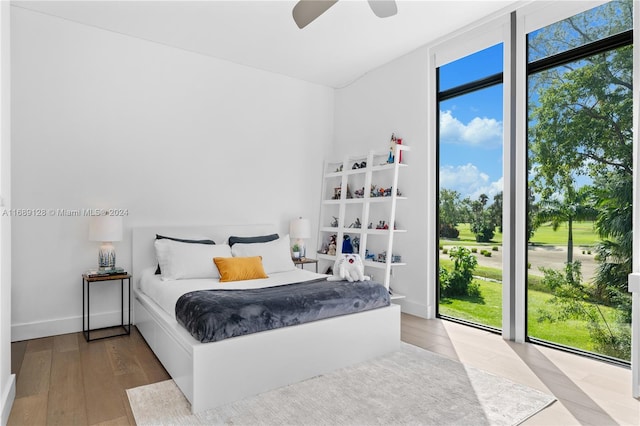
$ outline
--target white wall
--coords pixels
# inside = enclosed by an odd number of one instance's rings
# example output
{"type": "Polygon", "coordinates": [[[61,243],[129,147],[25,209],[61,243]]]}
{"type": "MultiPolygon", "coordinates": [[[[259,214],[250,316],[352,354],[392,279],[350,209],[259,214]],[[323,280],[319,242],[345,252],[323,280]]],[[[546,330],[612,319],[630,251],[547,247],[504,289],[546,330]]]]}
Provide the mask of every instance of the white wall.
{"type": "MultiPolygon", "coordinates": [[[[0,216],[0,424],[6,424],[15,395],[15,375],[11,374],[11,268],[11,217],[0,216]]],[[[9,2],[0,2],[0,196],[5,207],[9,207],[11,202],[10,185],[10,135],[10,71],[9,67],[10,57],[10,11],[9,2]]]]}
{"type": "Polygon", "coordinates": [[[427,189],[429,184],[433,184],[434,176],[428,153],[428,116],[432,113],[428,105],[428,80],[427,51],[424,47],[369,73],[348,87],[336,91],[334,157],[340,159],[347,155],[366,154],[369,150],[384,151],[389,150],[389,142],[392,132],[403,139],[403,144],[410,145],[411,151],[403,155],[403,162],[410,166],[402,170],[398,188],[408,199],[397,203],[397,221],[401,228],[409,230],[407,234],[399,234],[394,241],[394,253],[399,254],[408,265],[395,268],[390,282],[394,290],[407,296],[402,302],[403,311],[422,316],[431,315],[427,310],[429,294],[426,281],[430,275],[427,269],[428,259],[436,254],[427,242],[427,226],[436,220],[429,220],[427,189]]]}
{"type": "Polygon", "coordinates": [[[334,151],[335,158],[365,153],[370,150],[384,150],[388,148],[389,137],[393,131],[412,149],[407,155],[409,182],[402,180],[397,187],[410,199],[398,204],[398,220],[408,231],[407,235],[396,238],[393,251],[401,255],[408,266],[395,268],[391,286],[408,297],[401,302],[404,312],[429,318],[435,316],[436,260],[437,231],[435,223],[437,202],[435,149],[436,133],[436,87],[435,83],[436,51],[440,55],[437,60],[439,65],[471,53],[475,50],[488,46],[486,38],[495,36],[494,32],[501,36],[503,23],[508,22],[509,14],[516,6],[521,7],[529,25],[539,25],[541,21],[556,21],[595,6],[601,2],[556,2],[551,9],[546,5],[524,2],[520,5],[509,5],[502,11],[483,17],[473,24],[453,31],[448,35],[370,72],[352,84],[336,91],[334,151]],[[533,14],[539,11],[539,17],[533,14]]]}
{"type": "MultiPolygon", "coordinates": [[[[116,244],[119,266],[130,267],[130,228],[137,225],[174,224],[275,223],[286,233],[291,218],[302,215],[317,223],[322,161],[332,147],[334,93],[331,89],[21,9],[12,6],[12,121],[13,131],[12,174],[13,208],[68,209],[97,208],[125,208],[130,214],[125,219],[125,240],[116,244]]],[[[45,217],[13,217],[13,341],[81,330],[81,273],[97,263],[97,244],[88,242],[88,217],[56,217],[48,213],[45,217]]],[[[108,286],[94,290],[92,310],[100,321],[108,320],[120,301],[116,291],[108,286]]]]}

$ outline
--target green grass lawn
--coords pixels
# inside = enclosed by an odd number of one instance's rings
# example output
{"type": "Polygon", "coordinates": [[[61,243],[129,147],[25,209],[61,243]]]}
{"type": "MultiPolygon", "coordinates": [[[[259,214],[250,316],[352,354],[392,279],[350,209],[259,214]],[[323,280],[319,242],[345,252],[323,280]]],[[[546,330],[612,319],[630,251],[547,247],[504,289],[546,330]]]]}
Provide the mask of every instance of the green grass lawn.
{"type": "MultiPolygon", "coordinates": [[[[550,225],[545,225],[540,227],[535,231],[533,236],[529,242],[539,245],[567,245],[568,231],[568,227],[566,223],[562,223],[555,232],[550,225]]],[[[592,221],[586,221],[582,222],[573,222],[573,236],[574,246],[594,246],[599,240],[592,221]]]]}
{"type": "MultiPolygon", "coordinates": [[[[528,290],[528,334],[533,337],[558,343],[564,345],[589,351],[594,350],[589,334],[586,321],[574,320],[553,323],[549,322],[538,322],[538,318],[540,309],[553,310],[554,306],[547,302],[553,295],[533,290],[528,290]]],[[[441,314],[466,320],[494,327],[501,328],[502,306],[502,283],[479,280],[474,280],[480,285],[481,297],[477,298],[468,297],[445,299],[440,302],[439,309],[441,314]]],[[[615,317],[615,308],[600,306],[607,320],[613,322],[615,317]]]]}
{"type": "Polygon", "coordinates": [[[491,243],[480,243],[476,242],[475,237],[470,228],[470,224],[466,223],[460,223],[456,228],[460,233],[458,239],[440,239],[440,245],[444,244],[445,246],[454,245],[477,246],[498,245],[502,245],[502,233],[498,232],[498,230],[496,227],[496,232],[494,237],[491,243]]]}
{"type": "MultiPolygon", "coordinates": [[[[481,265],[477,265],[473,273],[474,276],[482,277],[500,281],[502,281],[502,270],[481,265]]],[[[528,288],[537,290],[546,291],[546,288],[543,288],[542,283],[542,277],[536,275],[528,274],[528,288]]],[[[450,271],[454,269],[453,261],[449,259],[440,259],[439,264],[450,271]]]]}
{"type": "MultiPolygon", "coordinates": [[[[568,228],[566,223],[561,225],[555,232],[550,225],[544,225],[539,227],[535,232],[530,242],[537,245],[567,245],[568,228]]],[[[469,223],[460,223],[457,227],[460,233],[458,239],[441,239],[439,243],[446,246],[460,244],[467,246],[490,246],[502,244],[502,234],[497,231],[491,243],[479,243],[475,241],[475,236],[471,231],[469,223]]],[[[592,246],[599,241],[597,234],[594,229],[592,220],[583,222],[577,222],[573,224],[573,237],[575,246],[592,246]]]]}
{"type": "MultiPolygon", "coordinates": [[[[546,287],[542,285],[542,277],[528,274],[528,336],[588,351],[596,351],[591,340],[586,320],[569,320],[560,322],[538,321],[542,310],[553,312],[556,307],[548,302],[553,296],[546,287]]],[[[487,278],[496,281],[474,280],[480,287],[481,297],[464,297],[440,300],[439,310],[441,314],[501,329],[502,311],[502,273],[501,269],[478,265],[475,269],[474,276],[487,278]]],[[[458,245],[465,246],[491,249],[492,246],[500,246],[501,252],[502,234],[497,233],[491,243],[477,243],[468,223],[461,224],[457,227],[460,232],[459,239],[441,239],[440,244],[447,248],[458,245]]],[[[561,226],[554,232],[550,224],[537,229],[531,242],[538,245],[566,245],[568,231],[566,225],[561,226]]],[[[573,227],[575,246],[592,247],[599,241],[593,227],[593,222],[578,222],[573,227]]],[[[615,308],[599,305],[605,317],[611,325],[615,322],[616,312],[615,308]]],[[[440,259],[440,266],[453,270],[453,262],[449,259],[440,259]]]]}

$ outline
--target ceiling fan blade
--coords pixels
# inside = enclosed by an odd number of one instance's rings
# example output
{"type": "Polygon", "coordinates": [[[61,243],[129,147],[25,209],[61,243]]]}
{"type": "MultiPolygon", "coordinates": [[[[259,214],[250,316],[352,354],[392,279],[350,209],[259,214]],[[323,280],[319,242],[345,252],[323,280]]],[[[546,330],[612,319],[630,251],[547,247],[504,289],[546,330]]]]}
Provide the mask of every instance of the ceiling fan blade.
{"type": "Polygon", "coordinates": [[[339,0],[300,0],[294,7],[292,12],[294,20],[299,28],[301,29],[305,27],[337,2],[339,0]]]}
{"type": "Polygon", "coordinates": [[[377,17],[384,18],[389,17],[397,14],[397,6],[395,0],[368,0],[369,5],[372,10],[377,17]]]}

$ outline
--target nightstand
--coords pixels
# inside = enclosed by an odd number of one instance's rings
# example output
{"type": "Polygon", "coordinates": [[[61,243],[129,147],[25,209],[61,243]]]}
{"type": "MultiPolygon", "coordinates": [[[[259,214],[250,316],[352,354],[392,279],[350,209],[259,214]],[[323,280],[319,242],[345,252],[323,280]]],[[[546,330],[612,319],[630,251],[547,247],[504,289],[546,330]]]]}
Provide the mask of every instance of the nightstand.
{"type": "Polygon", "coordinates": [[[318,261],[317,259],[305,258],[300,258],[298,259],[292,259],[295,265],[300,265],[300,268],[303,269],[305,264],[315,264],[316,274],[318,271],[318,261]]]}
{"type": "Polygon", "coordinates": [[[107,338],[125,335],[129,335],[131,331],[131,274],[123,273],[125,274],[94,276],[92,275],[82,274],[83,306],[83,334],[87,342],[107,338]],[[95,329],[91,329],[90,324],[90,289],[92,285],[109,285],[113,286],[113,281],[120,281],[121,304],[120,309],[121,317],[121,321],[120,325],[116,325],[95,329]],[[103,336],[91,338],[91,333],[101,330],[112,329],[117,328],[123,330],[119,333],[104,335],[103,336]],[[128,304],[128,319],[126,325],[124,319],[125,304],[124,281],[127,280],[128,294],[127,300],[128,304]]]}

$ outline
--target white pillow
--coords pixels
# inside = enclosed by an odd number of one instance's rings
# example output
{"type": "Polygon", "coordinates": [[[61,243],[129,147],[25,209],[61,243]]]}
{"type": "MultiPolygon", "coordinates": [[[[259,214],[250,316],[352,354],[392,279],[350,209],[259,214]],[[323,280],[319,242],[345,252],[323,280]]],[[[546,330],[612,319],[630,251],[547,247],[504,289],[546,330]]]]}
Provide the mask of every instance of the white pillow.
{"type": "Polygon", "coordinates": [[[276,240],[263,243],[237,243],[232,246],[231,251],[234,257],[262,256],[262,263],[266,274],[294,270],[295,266],[291,258],[289,234],[276,240]]]}
{"type": "Polygon", "coordinates": [[[225,244],[216,245],[184,243],[165,239],[158,239],[154,242],[157,260],[161,270],[161,279],[164,281],[171,280],[197,278],[219,278],[220,274],[213,260],[214,257],[231,257],[231,247],[225,244]]]}

